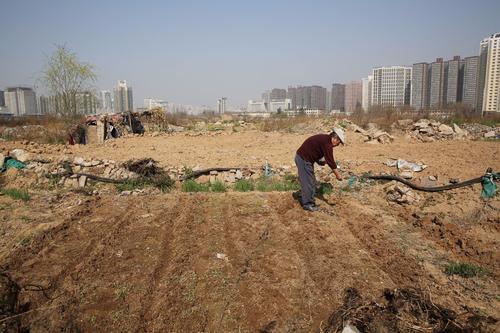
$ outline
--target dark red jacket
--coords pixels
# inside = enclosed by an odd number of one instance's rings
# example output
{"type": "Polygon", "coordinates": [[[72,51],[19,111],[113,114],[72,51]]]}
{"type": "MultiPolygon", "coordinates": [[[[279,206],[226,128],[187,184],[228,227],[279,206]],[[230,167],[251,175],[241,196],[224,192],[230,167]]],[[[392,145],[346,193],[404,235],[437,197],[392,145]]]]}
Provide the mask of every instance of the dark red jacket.
{"type": "Polygon", "coordinates": [[[297,149],[297,154],[301,157],[306,161],[313,163],[323,164],[319,162],[324,156],[327,165],[332,169],[337,169],[337,166],[333,156],[333,147],[330,135],[326,134],[318,134],[307,138],[298,150],[297,149]]]}

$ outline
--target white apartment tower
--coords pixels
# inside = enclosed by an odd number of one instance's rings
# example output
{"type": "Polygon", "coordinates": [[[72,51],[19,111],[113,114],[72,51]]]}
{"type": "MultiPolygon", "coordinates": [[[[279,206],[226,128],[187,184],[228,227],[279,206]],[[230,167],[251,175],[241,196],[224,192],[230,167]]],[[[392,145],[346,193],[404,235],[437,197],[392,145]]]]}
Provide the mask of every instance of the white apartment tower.
{"type": "Polygon", "coordinates": [[[226,103],[227,99],[226,97],[222,97],[217,100],[218,108],[218,113],[220,114],[224,114],[226,111],[226,103]]]}
{"type": "Polygon", "coordinates": [[[133,102],[132,87],[127,86],[127,82],[124,80],[119,80],[117,85],[114,89],[114,109],[116,113],[121,113],[126,112],[133,111],[133,102]]]}
{"type": "Polygon", "coordinates": [[[487,40],[487,57],[484,88],[483,95],[483,103],[482,108],[483,112],[500,112],[500,33],[497,33],[490,36],[487,40]]]}
{"type": "Polygon", "coordinates": [[[373,75],[368,75],[368,77],[362,79],[362,107],[365,112],[367,112],[372,103],[372,93],[373,79],[373,75]]]}
{"type": "Polygon", "coordinates": [[[37,108],[37,104],[36,95],[32,88],[24,87],[9,87],[4,91],[5,100],[5,104],[9,111],[11,113],[15,116],[35,115],[38,114],[37,108]]]}
{"type": "Polygon", "coordinates": [[[411,75],[412,67],[394,66],[389,67],[381,67],[373,69],[372,103],[372,105],[379,105],[396,106],[408,104],[410,103],[411,85],[411,75]]]}

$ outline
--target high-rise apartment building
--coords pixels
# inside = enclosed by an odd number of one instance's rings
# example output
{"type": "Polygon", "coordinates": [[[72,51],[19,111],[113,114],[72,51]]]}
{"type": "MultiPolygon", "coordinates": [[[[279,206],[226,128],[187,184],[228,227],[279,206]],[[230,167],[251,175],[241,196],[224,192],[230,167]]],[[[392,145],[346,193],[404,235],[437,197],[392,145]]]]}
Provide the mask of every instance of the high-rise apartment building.
{"type": "Polygon", "coordinates": [[[500,33],[497,33],[490,36],[487,40],[487,58],[485,74],[485,81],[483,95],[483,99],[482,112],[500,112],[500,33]]]}
{"type": "Polygon", "coordinates": [[[424,109],[429,107],[429,101],[430,87],[429,80],[430,68],[428,63],[417,63],[412,65],[411,97],[411,101],[410,105],[417,110],[424,109]]]}
{"type": "Polygon", "coordinates": [[[373,77],[372,75],[368,75],[368,77],[362,79],[362,100],[361,105],[364,111],[368,111],[372,103],[372,93],[373,81],[373,77]]]}
{"type": "Polygon", "coordinates": [[[463,63],[463,78],[462,99],[462,103],[472,108],[472,109],[476,109],[477,101],[477,94],[479,79],[479,56],[473,56],[464,58],[463,63]]]}
{"type": "Polygon", "coordinates": [[[345,112],[345,85],[343,84],[337,83],[333,83],[332,85],[331,100],[331,110],[334,111],[345,112]]]}
{"type": "Polygon", "coordinates": [[[395,66],[390,67],[381,67],[373,69],[373,82],[372,101],[373,105],[383,105],[396,106],[408,104],[410,103],[411,85],[411,67],[395,66]]]}
{"type": "Polygon", "coordinates": [[[106,90],[102,90],[100,93],[100,113],[111,113],[113,109],[112,99],[111,94],[111,92],[106,90]]]}
{"type": "Polygon", "coordinates": [[[476,112],[482,112],[483,108],[484,89],[485,87],[486,73],[488,57],[489,38],[484,38],[480,43],[478,70],[478,82],[476,95],[477,99],[476,104],[476,112]]]}
{"type": "Polygon", "coordinates": [[[358,81],[353,81],[345,84],[345,111],[351,113],[355,111],[356,109],[361,107],[362,99],[362,82],[358,81]]]}
{"type": "Polygon", "coordinates": [[[319,86],[298,86],[296,87],[288,87],[287,98],[291,100],[293,109],[311,109],[326,110],[326,88],[319,86]]]}
{"type": "Polygon", "coordinates": [[[440,108],[445,105],[446,97],[445,69],[446,65],[442,58],[437,58],[435,62],[431,63],[430,68],[431,71],[430,76],[430,88],[429,103],[431,108],[440,108]]]}
{"type": "Polygon", "coordinates": [[[9,87],[4,91],[5,100],[5,104],[9,111],[11,113],[15,116],[35,115],[38,114],[37,108],[37,104],[36,95],[32,88],[24,87],[9,87]]]}
{"type": "Polygon", "coordinates": [[[218,113],[220,114],[224,114],[226,111],[226,103],[227,99],[226,97],[222,97],[217,100],[218,109],[218,113]]]}
{"type": "Polygon", "coordinates": [[[5,106],[5,102],[4,91],[2,90],[0,90],[0,107],[1,107],[5,106]]]}
{"type": "Polygon", "coordinates": [[[275,88],[271,90],[270,95],[270,101],[275,100],[283,100],[287,98],[287,90],[285,89],[275,88]]]}
{"type": "Polygon", "coordinates": [[[446,105],[453,104],[460,102],[462,98],[463,78],[463,61],[460,60],[460,56],[456,56],[451,60],[447,60],[445,67],[445,76],[444,80],[446,93],[445,92],[446,100],[446,105]]]}
{"type": "Polygon", "coordinates": [[[310,109],[325,110],[326,110],[326,88],[319,86],[312,86],[311,88],[310,86],[311,96],[310,109]]]}
{"type": "Polygon", "coordinates": [[[114,109],[116,113],[119,113],[133,111],[133,98],[132,87],[127,86],[127,82],[124,80],[119,80],[117,85],[114,89],[114,109]]]}

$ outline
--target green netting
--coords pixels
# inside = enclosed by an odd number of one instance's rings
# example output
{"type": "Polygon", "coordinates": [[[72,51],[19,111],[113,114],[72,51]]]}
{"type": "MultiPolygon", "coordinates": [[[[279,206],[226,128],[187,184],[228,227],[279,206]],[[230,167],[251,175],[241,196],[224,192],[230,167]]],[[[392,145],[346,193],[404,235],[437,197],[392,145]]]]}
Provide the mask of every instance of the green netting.
{"type": "Polygon", "coordinates": [[[500,173],[488,173],[483,177],[482,184],[482,188],[481,197],[486,198],[491,198],[495,196],[497,191],[497,186],[494,181],[500,179],[500,173]]]}
{"type": "Polygon", "coordinates": [[[4,162],[4,165],[0,168],[0,172],[6,171],[8,169],[12,168],[21,169],[25,168],[26,165],[24,163],[12,158],[6,158],[4,162]]]}

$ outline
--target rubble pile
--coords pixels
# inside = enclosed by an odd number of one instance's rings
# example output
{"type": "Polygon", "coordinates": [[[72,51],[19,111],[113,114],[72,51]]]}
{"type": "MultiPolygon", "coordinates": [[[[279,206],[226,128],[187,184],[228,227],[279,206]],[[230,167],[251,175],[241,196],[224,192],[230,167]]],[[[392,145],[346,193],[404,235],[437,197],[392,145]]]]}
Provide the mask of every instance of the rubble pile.
{"type": "Polygon", "coordinates": [[[383,144],[390,143],[394,141],[394,137],[388,133],[379,129],[375,123],[371,123],[367,124],[367,128],[366,130],[355,124],[351,123],[350,123],[347,128],[357,133],[361,133],[365,138],[365,142],[369,144],[379,144],[379,143],[383,144]]]}
{"type": "Polygon", "coordinates": [[[500,138],[500,126],[494,127],[476,123],[473,123],[469,124],[465,124],[464,123],[463,128],[469,132],[472,137],[476,139],[485,138],[487,139],[500,138]]]}
{"type": "Polygon", "coordinates": [[[441,123],[435,120],[421,119],[416,122],[410,125],[411,132],[410,133],[411,136],[423,142],[433,142],[439,140],[448,140],[463,139],[468,137],[469,133],[454,123],[452,127],[441,123]]]}
{"type": "Polygon", "coordinates": [[[394,202],[400,204],[416,204],[421,200],[421,196],[407,186],[400,184],[392,184],[385,188],[388,201],[394,202]]]}

